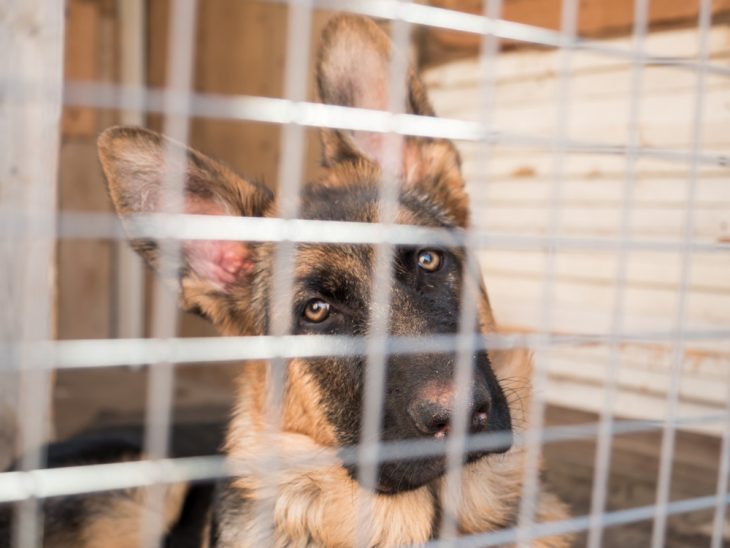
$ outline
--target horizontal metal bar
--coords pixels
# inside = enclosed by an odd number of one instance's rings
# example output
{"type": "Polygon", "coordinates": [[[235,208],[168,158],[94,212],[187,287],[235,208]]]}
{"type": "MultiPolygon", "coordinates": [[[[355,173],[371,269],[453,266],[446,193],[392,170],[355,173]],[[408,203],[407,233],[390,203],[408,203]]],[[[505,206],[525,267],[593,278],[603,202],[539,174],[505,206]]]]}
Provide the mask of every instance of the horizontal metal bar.
{"type": "MultiPolygon", "coordinates": [[[[0,344],[0,362],[9,366],[20,353],[27,357],[30,366],[39,368],[64,369],[96,368],[163,363],[206,363],[331,356],[360,356],[366,353],[369,338],[361,337],[313,335],[291,335],[281,337],[267,336],[215,337],[155,339],[90,339],[38,341],[28,346],[21,343],[0,344]]],[[[631,331],[618,333],[574,334],[528,333],[479,335],[474,350],[489,350],[523,348],[539,349],[548,347],[602,344],[611,345],[631,343],[640,344],[668,343],[676,339],[676,333],[669,331],[655,331],[649,332],[631,331]]],[[[459,335],[436,334],[423,337],[389,337],[383,342],[386,353],[393,354],[455,352],[459,347],[459,335]]],[[[684,331],[686,341],[721,341],[730,339],[730,329],[684,331]]]]}
{"type": "MultiPolygon", "coordinates": [[[[689,151],[629,145],[620,143],[612,144],[579,140],[566,140],[497,130],[477,122],[448,118],[389,113],[384,111],[266,97],[193,93],[182,93],[159,88],[69,81],[64,88],[64,101],[65,105],[131,111],[140,110],[145,112],[280,124],[295,124],[304,126],[385,133],[490,143],[513,147],[527,147],[553,149],[558,146],[567,152],[615,155],[631,154],[673,162],[690,163],[695,157],[689,151]]],[[[725,167],[730,166],[730,156],[722,154],[697,153],[696,160],[702,164],[725,167]]],[[[28,100],[22,92],[22,82],[9,82],[10,90],[17,86],[18,100],[28,100]]]]}
{"type": "Polygon", "coordinates": [[[34,498],[44,498],[84,494],[110,490],[128,489],[162,483],[172,483],[215,479],[227,477],[228,473],[223,456],[206,456],[174,459],[130,461],[116,463],[92,464],[59,468],[0,473],[0,503],[14,502],[34,498]]]}
{"type": "MultiPolygon", "coordinates": [[[[590,525],[590,516],[586,515],[561,521],[534,524],[529,532],[519,532],[519,538],[523,540],[528,540],[580,532],[588,529],[590,525]]],[[[603,528],[632,523],[652,518],[655,512],[656,505],[648,505],[629,509],[603,513],[599,518],[599,526],[603,528]]],[[[456,545],[460,547],[470,547],[499,546],[515,542],[518,537],[518,532],[515,527],[494,532],[460,537],[456,545]]],[[[717,500],[716,496],[706,496],[670,502],[666,506],[666,515],[673,515],[698,511],[715,507],[717,500]]],[[[435,541],[424,545],[429,548],[435,548],[454,544],[440,541],[435,541]]],[[[730,502],[730,493],[725,500],[730,502]]]]}
{"type": "MultiPolygon", "coordinates": [[[[574,37],[559,31],[537,26],[500,19],[493,19],[480,14],[476,14],[436,7],[414,2],[400,2],[396,0],[369,0],[365,2],[357,0],[316,0],[316,5],[321,8],[350,12],[388,20],[401,20],[412,24],[485,36],[493,36],[500,39],[517,41],[541,46],[590,52],[610,57],[632,61],[638,60],[651,65],[660,65],[695,71],[704,70],[711,74],[721,76],[730,76],[730,68],[716,64],[683,58],[649,55],[645,52],[634,49],[618,47],[602,42],[574,37]]],[[[287,0],[268,0],[273,3],[286,3],[287,0]]]]}
{"type": "MultiPolygon", "coordinates": [[[[276,444],[272,442],[268,450],[262,449],[254,459],[245,462],[233,461],[226,463],[223,457],[216,455],[198,457],[155,460],[146,460],[0,473],[0,503],[15,502],[34,497],[41,498],[64,496],[119,489],[127,489],[161,483],[216,480],[246,474],[259,473],[275,452],[280,459],[276,444]]],[[[427,439],[381,442],[373,445],[375,450],[367,453],[376,456],[373,462],[380,462],[419,457],[443,456],[448,448],[443,440],[427,439]]],[[[331,451],[319,447],[310,452],[301,452],[287,457],[283,464],[297,467],[308,466],[328,466],[336,462],[344,465],[355,464],[363,460],[356,445],[331,451]]],[[[591,439],[598,435],[598,422],[579,425],[548,427],[541,433],[540,442],[544,444],[591,439]]],[[[665,423],[661,421],[644,421],[624,420],[615,422],[610,430],[612,435],[633,434],[660,430],[665,423]]],[[[507,436],[502,432],[472,435],[464,449],[468,451],[488,450],[504,444],[507,436]]],[[[726,419],[725,413],[679,418],[673,422],[678,427],[718,422],[726,419]]],[[[514,447],[523,447],[526,439],[518,433],[514,438],[514,447]]]]}
{"type": "MultiPolygon", "coordinates": [[[[136,237],[200,240],[227,240],[261,242],[292,241],[302,243],[349,244],[374,244],[388,242],[398,245],[464,246],[467,242],[464,232],[459,229],[445,229],[408,225],[393,225],[331,221],[202,215],[151,215],[137,217],[135,231],[136,237]]],[[[550,251],[571,250],[612,251],[623,248],[633,251],[650,251],[676,253],[684,251],[684,242],[677,240],[654,240],[634,238],[629,241],[612,237],[574,236],[557,236],[501,233],[485,230],[472,229],[468,243],[478,248],[502,248],[550,251]]],[[[60,239],[127,239],[115,214],[108,213],[64,212],[59,214],[57,223],[52,219],[30,217],[21,213],[0,208],[0,239],[4,234],[12,236],[14,227],[21,226],[26,234],[42,236],[53,229],[60,239]]],[[[694,241],[688,243],[691,253],[727,253],[730,249],[730,242],[694,241]]]]}

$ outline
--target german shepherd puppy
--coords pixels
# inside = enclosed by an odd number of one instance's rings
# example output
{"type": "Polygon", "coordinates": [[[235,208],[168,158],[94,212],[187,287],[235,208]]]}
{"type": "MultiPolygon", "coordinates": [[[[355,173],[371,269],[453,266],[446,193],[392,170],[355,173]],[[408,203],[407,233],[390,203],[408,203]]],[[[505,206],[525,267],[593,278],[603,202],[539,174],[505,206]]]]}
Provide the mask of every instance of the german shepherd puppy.
{"type": "MultiPolygon", "coordinates": [[[[263,455],[277,454],[276,470],[267,474],[242,473],[220,484],[205,526],[192,540],[201,546],[375,546],[418,545],[438,537],[445,493],[446,457],[410,458],[379,464],[375,486],[360,485],[356,467],[342,462],[340,450],[361,442],[366,356],[289,360],[278,425],[273,425],[266,398],[272,373],[268,362],[248,362],[242,369],[237,401],[224,446],[228,459],[243,469],[256,470],[263,455]],[[362,508],[371,509],[366,523],[360,517],[362,508]],[[306,462],[301,455],[317,455],[306,462]]],[[[277,200],[265,186],[240,176],[195,150],[180,149],[181,163],[166,166],[165,149],[181,146],[145,129],[119,127],[106,130],[99,139],[99,153],[113,203],[122,220],[163,210],[161,197],[164,180],[184,180],[184,210],[191,214],[255,217],[277,217],[277,200]]],[[[182,268],[171,269],[158,241],[132,238],[131,243],[150,265],[179,288],[181,307],[205,316],[225,335],[266,335],[269,331],[275,244],[238,241],[182,241],[182,268]]],[[[339,245],[312,243],[295,247],[293,306],[287,311],[293,333],[368,336],[372,329],[374,250],[370,245],[339,245]]],[[[461,289],[468,275],[462,247],[394,247],[388,335],[425,337],[458,333],[461,289]]],[[[379,186],[383,170],[383,138],[380,134],[323,129],[323,176],[302,188],[300,214],[303,219],[371,223],[379,222],[379,186]]],[[[387,357],[380,438],[385,441],[447,439],[454,404],[456,353],[391,354],[387,357]]],[[[322,101],[328,104],[387,110],[390,43],[388,36],[370,19],[340,14],[325,29],[317,63],[317,86],[322,101]]],[[[405,138],[397,176],[399,185],[396,224],[464,230],[469,225],[469,205],[456,148],[447,139],[405,138]]],[[[464,456],[459,501],[452,501],[459,534],[486,532],[516,525],[523,472],[523,450],[507,447],[469,452],[464,456]]],[[[531,356],[523,350],[477,351],[473,354],[467,424],[469,433],[506,432],[525,427],[524,409],[529,405],[531,356]]],[[[424,86],[413,70],[407,72],[407,112],[434,117],[424,86]]],[[[566,518],[566,509],[554,496],[542,493],[535,512],[540,521],[566,518]]],[[[486,292],[479,281],[478,332],[496,331],[486,292]]],[[[107,545],[96,526],[74,545],[107,545]]],[[[534,546],[568,546],[566,537],[533,541],[534,546]]]]}

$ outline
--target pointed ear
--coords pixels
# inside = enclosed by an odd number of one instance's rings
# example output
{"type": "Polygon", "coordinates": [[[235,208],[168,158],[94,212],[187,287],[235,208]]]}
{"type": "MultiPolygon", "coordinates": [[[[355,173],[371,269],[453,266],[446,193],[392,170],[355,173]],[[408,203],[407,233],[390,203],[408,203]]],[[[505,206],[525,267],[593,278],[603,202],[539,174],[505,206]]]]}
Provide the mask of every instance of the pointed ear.
{"type": "MultiPolygon", "coordinates": [[[[317,63],[317,83],[319,96],[324,103],[336,105],[379,110],[389,110],[389,83],[392,46],[390,39],[373,21],[365,17],[343,14],[331,19],[324,30],[317,63]]],[[[460,168],[460,158],[453,144],[449,140],[407,137],[404,141],[399,179],[404,186],[416,188],[444,206],[459,226],[466,226],[468,220],[468,201],[460,168]]],[[[327,167],[343,161],[357,161],[363,157],[383,167],[385,134],[380,133],[323,129],[321,133],[323,149],[323,162],[327,167]]],[[[435,116],[424,86],[413,67],[410,63],[406,75],[406,100],[405,109],[407,113],[425,116],[435,116]]]]}
{"type": "MultiPolygon", "coordinates": [[[[129,231],[133,216],[164,212],[163,193],[165,181],[180,181],[184,184],[182,205],[184,213],[205,215],[260,216],[265,214],[273,199],[272,193],[265,186],[241,178],[221,164],[202,154],[146,129],[126,127],[114,127],[103,132],[98,141],[99,155],[112,200],[117,213],[129,231]],[[174,154],[165,154],[170,146],[174,154]]],[[[163,257],[158,240],[136,239],[130,235],[131,244],[150,266],[167,281],[181,290],[181,305],[184,309],[203,313],[216,323],[225,322],[232,300],[248,298],[255,265],[252,245],[245,242],[191,240],[181,242],[179,256],[163,257]]]]}

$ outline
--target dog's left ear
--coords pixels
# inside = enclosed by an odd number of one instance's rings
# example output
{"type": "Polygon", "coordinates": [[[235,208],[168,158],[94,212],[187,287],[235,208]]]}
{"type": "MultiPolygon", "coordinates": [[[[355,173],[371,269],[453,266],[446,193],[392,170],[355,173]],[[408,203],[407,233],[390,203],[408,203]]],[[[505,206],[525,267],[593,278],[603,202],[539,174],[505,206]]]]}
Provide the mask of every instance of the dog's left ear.
{"type": "MultiPolygon", "coordinates": [[[[371,20],[365,17],[344,14],[336,16],[329,22],[324,30],[317,63],[317,83],[320,99],[328,104],[379,110],[389,110],[389,78],[392,48],[390,38],[371,20]]],[[[418,188],[444,207],[460,227],[468,224],[468,201],[460,168],[460,158],[453,144],[449,140],[407,137],[404,141],[399,177],[402,184],[418,188]]],[[[385,156],[383,133],[322,129],[323,163],[328,166],[345,161],[356,161],[364,157],[382,166],[385,156]]],[[[424,86],[410,63],[406,75],[406,113],[427,116],[435,116],[424,86]]]]}
{"type": "Polygon", "coordinates": [[[233,240],[181,240],[172,255],[158,239],[137,236],[137,216],[168,212],[164,194],[164,186],[168,180],[179,184],[180,212],[198,215],[248,217],[264,217],[272,204],[273,194],[261,184],[238,176],[217,161],[147,129],[127,127],[114,127],[103,132],[98,141],[99,156],[115,210],[123,222],[133,247],[169,286],[177,289],[182,309],[201,313],[212,321],[223,331],[241,334],[241,330],[250,331],[253,306],[251,288],[257,276],[253,245],[249,242],[233,240]]]}

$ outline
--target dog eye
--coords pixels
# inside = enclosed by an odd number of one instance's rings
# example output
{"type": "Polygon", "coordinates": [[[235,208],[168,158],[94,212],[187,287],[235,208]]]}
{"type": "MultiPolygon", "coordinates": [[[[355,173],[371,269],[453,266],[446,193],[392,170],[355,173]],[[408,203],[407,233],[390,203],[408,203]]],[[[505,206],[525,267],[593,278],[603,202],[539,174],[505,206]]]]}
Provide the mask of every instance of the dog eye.
{"type": "Polygon", "coordinates": [[[441,267],[443,262],[441,252],[426,249],[419,252],[417,259],[418,266],[425,271],[431,273],[436,272],[441,267]]]}
{"type": "Polygon", "coordinates": [[[312,323],[321,323],[329,317],[330,313],[330,305],[322,300],[316,299],[312,299],[305,306],[303,314],[306,320],[312,323]]]}

